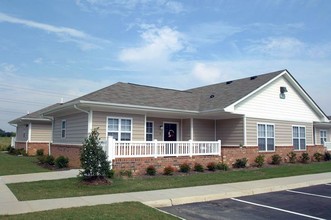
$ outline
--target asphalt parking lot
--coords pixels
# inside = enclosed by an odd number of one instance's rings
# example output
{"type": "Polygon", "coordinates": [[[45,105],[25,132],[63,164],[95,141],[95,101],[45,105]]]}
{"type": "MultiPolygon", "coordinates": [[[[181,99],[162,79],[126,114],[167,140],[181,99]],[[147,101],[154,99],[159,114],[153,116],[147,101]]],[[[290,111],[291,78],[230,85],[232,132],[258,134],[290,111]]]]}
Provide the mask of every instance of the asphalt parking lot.
{"type": "Polygon", "coordinates": [[[164,211],[188,220],[203,219],[255,219],[284,219],[331,219],[331,184],[327,184],[289,190],[242,197],[219,200],[214,201],[181,205],[161,208],[164,211]]]}

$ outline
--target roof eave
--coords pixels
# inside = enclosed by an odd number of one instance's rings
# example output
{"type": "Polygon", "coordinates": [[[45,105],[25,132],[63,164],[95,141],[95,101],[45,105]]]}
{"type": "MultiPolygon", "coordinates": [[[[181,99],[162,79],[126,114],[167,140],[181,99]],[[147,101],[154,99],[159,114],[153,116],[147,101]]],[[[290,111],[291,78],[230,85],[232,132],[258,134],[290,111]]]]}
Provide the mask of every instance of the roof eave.
{"type": "Polygon", "coordinates": [[[198,114],[199,112],[200,111],[190,110],[179,109],[165,108],[149,106],[134,105],[126,104],[113,103],[103,102],[88,101],[80,100],[78,104],[82,105],[91,106],[91,107],[96,106],[108,107],[122,109],[139,110],[153,112],[175,113],[195,114],[198,114]]]}

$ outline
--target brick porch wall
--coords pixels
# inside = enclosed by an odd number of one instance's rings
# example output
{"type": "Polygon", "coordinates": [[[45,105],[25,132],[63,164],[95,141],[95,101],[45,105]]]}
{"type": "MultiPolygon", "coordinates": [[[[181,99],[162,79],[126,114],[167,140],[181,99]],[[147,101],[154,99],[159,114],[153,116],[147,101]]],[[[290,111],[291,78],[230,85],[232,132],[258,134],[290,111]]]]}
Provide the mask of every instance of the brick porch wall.
{"type": "Polygon", "coordinates": [[[76,145],[67,145],[51,144],[51,155],[55,157],[56,158],[60,156],[64,156],[69,158],[69,167],[74,168],[80,168],[80,151],[82,146],[76,145]]]}
{"type": "Polygon", "coordinates": [[[163,173],[164,168],[168,166],[175,167],[179,171],[179,165],[184,163],[188,163],[193,170],[194,163],[199,163],[206,167],[209,162],[213,162],[217,163],[222,161],[220,156],[196,156],[190,157],[161,157],[155,158],[151,157],[145,158],[118,158],[114,160],[112,166],[115,171],[125,170],[129,170],[133,172],[133,175],[142,175],[146,174],[146,169],[149,165],[153,165],[156,169],[158,173],[163,173]]]}

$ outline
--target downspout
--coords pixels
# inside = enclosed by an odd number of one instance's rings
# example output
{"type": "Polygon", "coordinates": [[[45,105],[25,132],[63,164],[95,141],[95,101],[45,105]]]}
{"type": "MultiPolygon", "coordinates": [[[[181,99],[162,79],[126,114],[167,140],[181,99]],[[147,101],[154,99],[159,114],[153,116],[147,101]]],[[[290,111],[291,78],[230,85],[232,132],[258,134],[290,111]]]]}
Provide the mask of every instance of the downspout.
{"type": "MultiPolygon", "coordinates": [[[[10,147],[16,148],[16,143],[17,129],[17,125],[13,124],[9,124],[14,127],[15,127],[15,131],[16,135],[15,136],[15,140],[13,144],[11,142],[11,145],[14,145],[10,147]]],[[[12,136],[12,138],[13,138],[13,137],[12,136]]]]}
{"type": "Polygon", "coordinates": [[[42,115],[42,117],[47,118],[45,119],[50,119],[52,123],[51,139],[48,143],[48,155],[51,155],[51,144],[53,141],[54,133],[53,135],[54,129],[54,118],[55,117],[51,116],[50,117],[42,115]]]}
{"type": "Polygon", "coordinates": [[[87,134],[89,134],[92,129],[92,124],[93,112],[92,110],[88,111],[85,110],[78,107],[77,106],[75,103],[74,108],[77,110],[88,114],[88,130],[87,134]]]}

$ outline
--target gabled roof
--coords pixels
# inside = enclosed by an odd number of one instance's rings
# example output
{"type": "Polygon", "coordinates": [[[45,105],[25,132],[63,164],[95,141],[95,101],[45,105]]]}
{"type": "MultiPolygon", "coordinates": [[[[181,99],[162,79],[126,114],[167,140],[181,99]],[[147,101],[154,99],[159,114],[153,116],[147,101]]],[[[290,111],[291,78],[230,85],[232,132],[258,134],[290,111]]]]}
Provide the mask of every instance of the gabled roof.
{"type": "Polygon", "coordinates": [[[55,107],[60,106],[60,103],[56,103],[56,104],[49,106],[48,106],[44,108],[31,113],[25,115],[21,117],[15,119],[9,122],[9,124],[16,124],[22,121],[50,121],[50,119],[47,119],[42,116],[42,113],[49,110],[54,108],[55,107]]]}
{"type": "Polygon", "coordinates": [[[79,105],[86,107],[101,106],[113,108],[142,110],[145,111],[177,112],[195,114],[213,112],[232,112],[231,109],[236,103],[240,102],[258,91],[279,77],[285,76],[289,79],[302,95],[307,102],[322,117],[326,119],[326,115],[287,70],[282,70],[268,73],[211,85],[190,89],[185,91],[161,88],[120,82],[72,100],[50,110],[44,113],[49,114],[69,108],[78,108],[79,105]]]}
{"type": "Polygon", "coordinates": [[[206,86],[192,89],[188,90],[188,91],[198,95],[200,99],[200,105],[199,110],[202,111],[218,109],[223,109],[228,106],[246,96],[271,80],[285,71],[284,70],[278,71],[269,73],[245,78],[206,86]]]}

